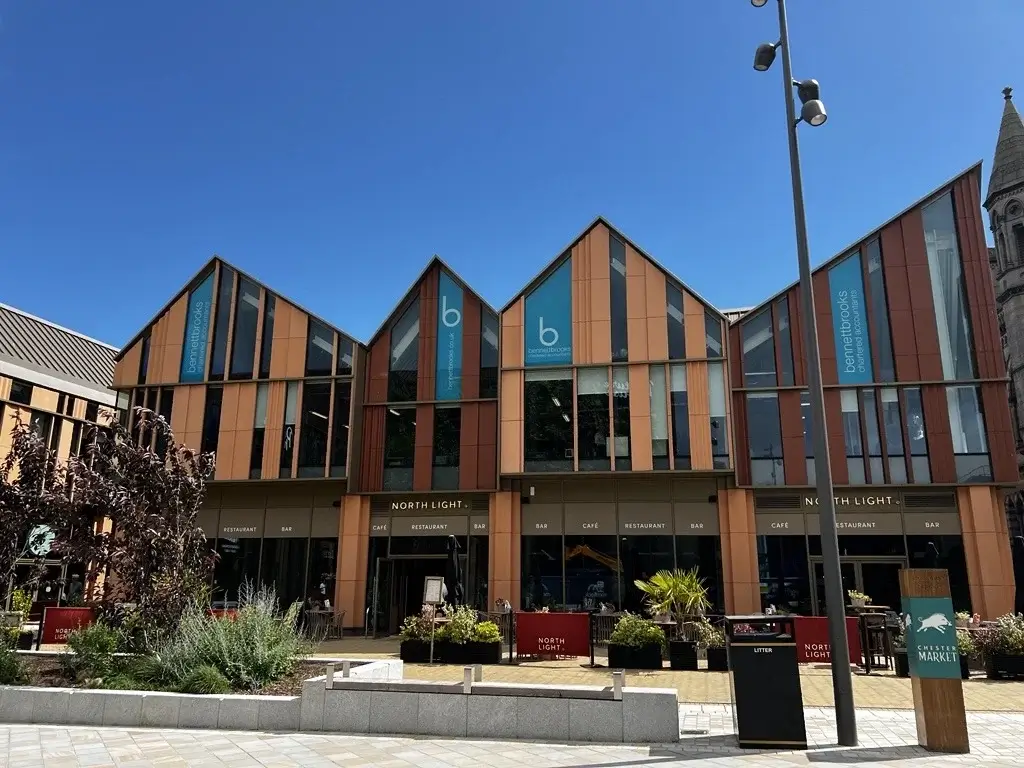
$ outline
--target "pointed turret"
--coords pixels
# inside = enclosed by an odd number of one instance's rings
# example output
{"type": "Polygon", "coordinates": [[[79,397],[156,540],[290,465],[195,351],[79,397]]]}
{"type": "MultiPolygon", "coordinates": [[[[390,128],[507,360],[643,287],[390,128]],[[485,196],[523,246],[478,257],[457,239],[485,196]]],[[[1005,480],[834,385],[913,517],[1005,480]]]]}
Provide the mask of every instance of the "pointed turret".
{"type": "Polygon", "coordinates": [[[988,208],[994,196],[1024,183],[1024,124],[1012,100],[1012,88],[1007,87],[1003,91],[1005,103],[985,205],[988,208]]]}

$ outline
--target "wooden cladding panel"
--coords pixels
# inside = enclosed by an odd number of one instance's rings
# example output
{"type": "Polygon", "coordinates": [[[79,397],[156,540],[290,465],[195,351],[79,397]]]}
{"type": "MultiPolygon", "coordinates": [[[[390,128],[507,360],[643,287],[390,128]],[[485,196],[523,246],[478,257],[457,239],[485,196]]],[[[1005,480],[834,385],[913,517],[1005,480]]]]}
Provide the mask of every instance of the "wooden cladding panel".
{"type": "Polygon", "coordinates": [[[573,364],[611,364],[611,318],[609,230],[604,226],[599,224],[585,237],[574,246],[571,253],[573,340],[573,364]]]}
{"type": "MultiPolygon", "coordinates": [[[[5,400],[9,399],[11,386],[12,383],[10,378],[4,376],[0,376],[0,400],[5,400]]],[[[84,402],[80,401],[82,405],[82,409],[84,414],[84,402]]],[[[115,370],[115,377],[116,375],[116,368],[115,370]]]]}
{"type": "Polygon", "coordinates": [[[122,359],[115,365],[114,380],[113,385],[118,388],[132,387],[138,385],[138,374],[141,357],[142,339],[139,339],[124,353],[122,359]]]}
{"type": "Polygon", "coordinates": [[[223,389],[223,398],[222,402],[215,476],[215,480],[231,480],[232,476],[235,426],[237,422],[238,410],[239,384],[226,384],[223,389]]]}
{"type": "Polygon", "coordinates": [[[806,453],[803,432],[803,423],[801,413],[800,392],[796,390],[784,390],[779,392],[779,402],[784,468],[786,483],[790,485],[803,485],[808,482],[805,457],[806,453]]]}
{"type": "Polygon", "coordinates": [[[477,488],[478,482],[478,461],[480,433],[480,415],[477,403],[464,403],[461,407],[459,476],[459,490],[473,490],[477,488]]]}
{"type": "MultiPolygon", "coordinates": [[[[849,483],[849,473],[846,458],[845,438],[842,414],[840,389],[827,389],[824,393],[825,419],[830,462],[833,476],[833,482],[837,485],[843,485],[849,483]]],[[[834,364],[832,370],[836,370],[834,364]]],[[[789,479],[787,475],[787,484],[789,479]]]]}
{"type": "MultiPolygon", "coordinates": [[[[518,368],[524,366],[524,331],[523,327],[524,315],[524,298],[520,297],[517,301],[510,306],[501,316],[501,338],[500,351],[502,368],[518,368]]],[[[575,296],[575,284],[572,292],[575,296]]]]}
{"type": "Polygon", "coordinates": [[[419,326],[417,380],[417,400],[435,400],[436,390],[437,316],[439,285],[439,267],[430,270],[419,284],[419,326]]]}
{"type": "Polygon", "coordinates": [[[147,364],[145,373],[147,386],[163,383],[163,357],[167,336],[167,323],[168,313],[164,312],[150,328],[150,343],[147,364]]]}
{"type": "Polygon", "coordinates": [[[497,482],[497,402],[492,402],[462,403],[460,443],[460,465],[459,490],[494,490],[497,482]]]}
{"type": "MultiPolygon", "coordinates": [[[[708,362],[686,362],[686,380],[688,415],[690,435],[691,466],[693,470],[704,471],[713,469],[711,442],[708,376],[708,362]]],[[[701,338],[703,344],[703,332],[701,338]]]]}
{"type": "Polygon", "coordinates": [[[668,358],[667,295],[667,284],[664,272],[647,259],[643,259],[645,276],[645,286],[646,290],[645,305],[647,329],[647,347],[650,360],[664,360],[668,358]]]}
{"type": "Polygon", "coordinates": [[[462,331],[463,335],[462,354],[462,376],[461,395],[463,399],[474,399],[479,397],[480,385],[481,350],[481,303],[478,298],[467,291],[463,291],[463,316],[462,331]]]}
{"type": "Polygon", "coordinates": [[[630,444],[631,465],[633,471],[649,471],[653,469],[652,424],[651,426],[650,392],[651,388],[649,372],[649,366],[645,364],[628,366],[629,384],[630,444]]]}
{"type": "Polygon", "coordinates": [[[432,469],[434,434],[434,406],[430,404],[421,404],[416,406],[416,417],[413,474],[413,491],[427,491],[432,489],[432,469]]]}
{"type": "MultiPolygon", "coordinates": [[[[793,356],[794,384],[800,386],[806,386],[806,360],[804,338],[804,313],[798,287],[788,291],[786,295],[789,312],[791,341],[793,356]]],[[[731,366],[736,369],[739,365],[738,358],[733,357],[731,366]]]]}
{"type": "Polygon", "coordinates": [[[373,344],[368,350],[365,370],[366,392],[366,403],[383,403],[387,401],[390,351],[390,331],[386,330],[373,344]]]}
{"type": "Polygon", "coordinates": [[[174,408],[172,412],[172,425],[179,416],[179,408],[182,427],[181,431],[175,430],[178,440],[190,448],[197,451],[201,450],[205,402],[207,389],[204,384],[176,388],[174,408]]]}
{"type": "Polygon", "coordinates": [[[30,401],[32,408],[53,413],[57,412],[57,407],[59,396],[57,392],[37,385],[32,387],[30,401]]]}
{"type": "Polygon", "coordinates": [[[830,290],[828,275],[828,270],[821,270],[812,277],[815,315],[819,332],[818,338],[823,384],[838,384],[838,373],[836,352],[830,301],[829,302],[830,290]]]}
{"type": "Polygon", "coordinates": [[[901,382],[921,380],[915,338],[915,320],[906,265],[906,258],[903,241],[903,229],[901,221],[895,221],[881,231],[880,244],[888,304],[896,378],[901,382]]]}
{"type": "Polygon", "coordinates": [[[923,408],[932,483],[955,483],[957,479],[945,387],[941,385],[923,385],[921,389],[922,409],[923,408]]]}
{"type": "Polygon", "coordinates": [[[687,358],[702,358],[706,356],[705,306],[690,294],[684,290],[683,297],[685,349],[687,358]]]}
{"type": "Polygon", "coordinates": [[[741,327],[739,323],[728,326],[726,342],[728,346],[728,355],[731,362],[730,369],[730,389],[740,388],[743,387],[743,369],[742,342],[740,330],[741,327]]]}
{"type": "Polygon", "coordinates": [[[280,470],[281,448],[286,400],[286,381],[269,382],[267,401],[267,413],[266,426],[264,434],[264,448],[262,470],[262,477],[266,479],[279,478],[280,470]]]}
{"type": "Polygon", "coordinates": [[[383,474],[386,410],[385,406],[368,406],[363,409],[363,424],[361,444],[362,448],[360,463],[359,490],[363,492],[374,492],[383,490],[383,474]]]}
{"type": "Polygon", "coordinates": [[[257,387],[255,383],[238,384],[238,391],[236,411],[236,419],[234,425],[233,445],[231,450],[232,460],[230,479],[237,480],[249,479],[250,463],[257,387]]]}
{"type": "Polygon", "coordinates": [[[1007,401],[1006,385],[1001,382],[981,384],[981,397],[986,426],[989,450],[992,464],[993,478],[996,482],[1016,483],[1019,476],[1016,459],[1015,437],[1007,401]]]}
{"type": "Polygon", "coordinates": [[[651,359],[648,336],[647,279],[647,261],[627,243],[625,247],[626,267],[626,292],[628,360],[633,361],[646,361],[651,359]]]}
{"type": "Polygon", "coordinates": [[[750,453],[748,445],[747,430],[747,411],[745,394],[741,392],[735,392],[730,394],[733,404],[732,412],[733,416],[733,428],[735,439],[732,445],[736,453],[734,460],[737,476],[737,485],[751,485],[750,453]]]}
{"type": "Polygon", "coordinates": [[[914,209],[901,218],[901,223],[909,291],[914,321],[914,347],[918,359],[919,375],[922,380],[939,380],[943,378],[935,313],[932,295],[930,271],[928,265],[921,209],[914,209]]]}
{"type": "Polygon", "coordinates": [[[188,301],[188,293],[179,298],[152,326],[147,370],[146,375],[147,385],[178,383],[179,377],[188,301]]]}
{"type": "Polygon", "coordinates": [[[501,371],[500,394],[500,474],[522,473],[524,465],[524,407],[524,375],[522,371],[501,371]]]}
{"type": "MultiPolygon", "coordinates": [[[[289,340],[286,368],[286,377],[291,378],[299,378],[305,376],[305,364],[309,318],[307,314],[294,307],[290,307],[289,340]]],[[[275,326],[279,320],[275,317],[275,326]]]]}

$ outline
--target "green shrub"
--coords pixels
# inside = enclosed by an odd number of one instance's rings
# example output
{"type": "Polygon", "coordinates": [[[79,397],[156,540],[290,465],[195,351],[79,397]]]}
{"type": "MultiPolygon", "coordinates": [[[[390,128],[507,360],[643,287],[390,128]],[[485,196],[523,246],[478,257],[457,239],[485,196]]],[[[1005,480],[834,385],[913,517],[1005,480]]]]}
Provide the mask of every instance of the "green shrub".
{"type": "Polygon", "coordinates": [[[71,653],[63,655],[62,662],[66,671],[79,680],[110,677],[115,671],[116,664],[114,655],[120,648],[122,636],[118,631],[101,622],[97,622],[87,627],[83,627],[70,633],[67,640],[68,649],[71,653]]]}
{"type": "Polygon", "coordinates": [[[124,672],[116,672],[108,677],[96,680],[97,687],[108,690],[121,690],[125,691],[146,690],[153,690],[152,686],[143,681],[138,680],[131,675],[124,672]]]}
{"type": "Polygon", "coordinates": [[[957,647],[959,655],[965,658],[969,658],[975,655],[977,648],[974,640],[968,630],[956,630],[957,647]]]}
{"type": "Polygon", "coordinates": [[[24,683],[27,677],[24,663],[22,659],[12,648],[4,647],[0,647],[0,685],[16,685],[24,683]]]}
{"type": "Polygon", "coordinates": [[[30,612],[32,603],[31,595],[25,590],[20,588],[13,591],[11,597],[11,609],[22,614],[23,619],[27,618],[30,612]]]}
{"type": "Polygon", "coordinates": [[[180,693],[210,695],[231,693],[232,688],[231,683],[216,667],[207,664],[199,666],[190,672],[177,688],[180,693]]]}
{"type": "Polygon", "coordinates": [[[438,635],[441,639],[450,643],[461,645],[471,641],[474,635],[474,631],[477,621],[477,613],[475,609],[467,606],[452,607],[445,606],[445,615],[450,620],[438,630],[438,635]]]}
{"type": "Polygon", "coordinates": [[[490,621],[486,621],[476,624],[473,630],[472,641],[482,643],[497,643],[501,642],[501,637],[498,625],[490,621]]]}
{"type": "Polygon", "coordinates": [[[700,621],[696,622],[692,625],[692,635],[696,640],[700,644],[706,648],[720,648],[725,647],[726,641],[725,628],[712,624],[706,617],[702,617],[700,621]]]}
{"type": "Polygon", "coordinates": [[[8,649],[15,649],[20,635],[20,627],[14,626],[16,627],[0,627],[0,647],[8,649]]]}
{"type": "Polygon", "coordinates": [[[419,614],[406,617],[400,629],[400,638],[403,640],[424,640],[429,639],[431,632],[431,625],[434,612],[433,606],[424,606],[419,614]]]}
{"type": "Polygon", "coordinates": [[[622,617],[618,622],[609,639],[611,644],[635,647],[639,647],[651,645],[657,645],[664,647],[666,641],[664,631],[651,621],[627,612],[622,617]]]}

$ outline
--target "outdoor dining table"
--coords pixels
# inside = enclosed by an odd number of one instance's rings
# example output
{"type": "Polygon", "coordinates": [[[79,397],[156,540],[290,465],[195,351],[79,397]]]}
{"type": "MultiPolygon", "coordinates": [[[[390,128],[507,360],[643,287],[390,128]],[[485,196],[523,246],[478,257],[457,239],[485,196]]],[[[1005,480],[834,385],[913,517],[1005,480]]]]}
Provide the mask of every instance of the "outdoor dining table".
{"type": "Polygon", "coordinates": [[[338,615],[333,610],[327,609],[307,609],[305,612],[307,619],[307,625],[311,632],[315,636],[321,636],[325,639],[340,639],[341,635],[338,623],[338,615]]]}

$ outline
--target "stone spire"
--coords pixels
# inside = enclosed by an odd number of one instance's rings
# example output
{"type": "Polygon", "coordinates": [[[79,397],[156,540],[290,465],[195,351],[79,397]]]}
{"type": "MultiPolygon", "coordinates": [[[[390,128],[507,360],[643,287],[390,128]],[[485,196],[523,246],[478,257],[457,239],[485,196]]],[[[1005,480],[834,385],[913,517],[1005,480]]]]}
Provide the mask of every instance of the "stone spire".
{"type": "Polygon", "coordinates": [[[1024,124],[1012,100],[1012,88],[1008,87],[1003,90],[1005,102],[985,205],[987,208],[994,195],[1024,183],[1024,124]]]}

